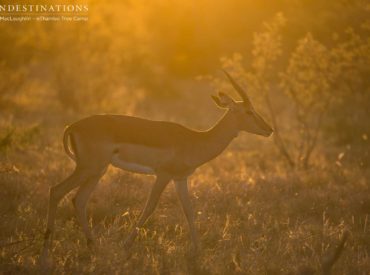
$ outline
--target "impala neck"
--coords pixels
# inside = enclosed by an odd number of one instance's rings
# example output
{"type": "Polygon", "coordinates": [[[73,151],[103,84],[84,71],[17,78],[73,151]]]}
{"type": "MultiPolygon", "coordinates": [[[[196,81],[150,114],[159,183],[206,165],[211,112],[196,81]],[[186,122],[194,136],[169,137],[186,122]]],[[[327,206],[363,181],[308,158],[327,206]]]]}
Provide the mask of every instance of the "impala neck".
{"type": "Polygon", "coordinates": [[[221,141],[227,142],[227,144],[231,142],[231,140],[237,136],[239,131],[235,120],[230,111],[227,111],[216,124],[207,131],[210,135],[212,137],[215,139],[215,142],[223,142],[221,141]]]}
{"type": "Polygon", "coordinates": [[[228,110],[223,116],[212,128],[205,132],[207,135],[207,143],[203,145],[209,150],[203,150],[208,153],[206,157],[210,160],[220,154],[230,143],[238,134],[239,131],[235,120],[231,113],[228,110]]]}

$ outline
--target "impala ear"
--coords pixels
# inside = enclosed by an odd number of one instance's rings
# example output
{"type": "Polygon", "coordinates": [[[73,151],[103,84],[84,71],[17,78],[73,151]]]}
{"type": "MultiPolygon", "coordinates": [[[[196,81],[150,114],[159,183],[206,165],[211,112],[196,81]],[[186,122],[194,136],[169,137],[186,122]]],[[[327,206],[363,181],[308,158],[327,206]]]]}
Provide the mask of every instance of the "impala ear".
{"type": "Polygon", "coordinates": [[[222,104],[222,103],[219,97],[217,96],[211,95],[211,96],[213,100],[216,104],[218,107],[223,108],[227,108],[227,106],[222,104]]]}
{"type": "Polygon", "coordinates": [[[219,91],[218,96],[213,96],[212,94],[212,98],[215,102],[220,108],[231,108],[235,102],[232,98],[225,94],[225,93],[220,92],[219,91]]]}
{"type": "Polygon", "coordinates": [[[235,102],[232,98],[225,94],[219,91],[218,96],[213,96],[212,94],[212,99],[215,101],[216,105],[220,107],[221,108],[231,108],[235,103],[235,102]]]}

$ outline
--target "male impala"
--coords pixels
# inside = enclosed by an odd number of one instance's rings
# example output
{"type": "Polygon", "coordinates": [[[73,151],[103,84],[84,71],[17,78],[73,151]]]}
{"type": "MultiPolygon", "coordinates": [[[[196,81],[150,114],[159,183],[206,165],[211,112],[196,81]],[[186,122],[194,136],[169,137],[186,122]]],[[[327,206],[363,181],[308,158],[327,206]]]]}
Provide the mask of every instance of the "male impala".
{"type": "Polygon", "coordinates": [[[206,131],[194,131],[176,123],[160,121],[154,121],[122,115],[94,115],[78,121],[66,128],[63,141],[66,153],[76,162],[76,167],[73,173],[61,183],[51,188],[50,194],[47,223],[43,252],[43,257],[47,256],[51,243],[57,204],[68,192],[77,187],[79,188],[73,201],[77,216],[89,244],[94,240],[86,218],[86,204],[93,190],[109,164],[127,171],[155,175],[156,179],[144,209],[136,225],[130,233],[125,242],[125,248],[130,247],[137,234],[137,229],[142,227],[155,208],[162,192],[170,181],[174,181],[189,227],[193,245],[198,248],[198,240],[188,191],[187,179],[198,167],[219,155],[238,134],[238,132],[243,131],[268,137],[272,134],[273,130],[254,109],[246,94],[227,72],[225,72],[232,85],[241,96],[244,101],[235,101],[224,93],[212,97],[218,106],[226,110],[222,118],[210,129],[206,131]]]}

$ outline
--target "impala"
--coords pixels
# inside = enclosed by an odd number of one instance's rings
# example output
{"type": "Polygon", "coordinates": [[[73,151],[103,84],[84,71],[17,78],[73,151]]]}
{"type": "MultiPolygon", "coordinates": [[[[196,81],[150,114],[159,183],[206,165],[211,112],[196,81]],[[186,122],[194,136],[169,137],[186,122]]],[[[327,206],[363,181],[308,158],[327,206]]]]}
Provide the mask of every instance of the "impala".
{"type": "Polygon", "coordinates": [[[243,131],[267,137],[271,135],[273,130],[255,110],[245,91],[239,86],[229,74],[225,72],[228,79],[241,97],[243,101],[235,101],[223,92],[211,97],[219,107],[225,109],[224,115],[213,127],[206,131],[195,131],[178,124],[170,122],[148,120],[135,117],[120,115],[96,115],[88,117],[74,123],[65,129],[63,142],[66,153],[75,161],[76,165],[74,172],[62,182],[55,186],[51,187],[49,201],[47,222],[42,257],[46,256],[51,245],[57,206],[59,201],[69,192],[73,189],[79,187],[73,201],[75,207],[77,219],[80,224],[87,239],[88,246],[93,243],[93,237],[86,218],[86,203],[99,180],[110,164],[121,169],[138,173],[155,175],[156,179],[139,219],[123,244],[128,249],[136,237],[138,231],[153,212],[164,189],[171,180],[175,181],[176,190],[188,223],[192,243],[197,249],[198,241],[191,204],[188,191],[188,178],[198,167],[219,155],[238,134],[243,131]]]}

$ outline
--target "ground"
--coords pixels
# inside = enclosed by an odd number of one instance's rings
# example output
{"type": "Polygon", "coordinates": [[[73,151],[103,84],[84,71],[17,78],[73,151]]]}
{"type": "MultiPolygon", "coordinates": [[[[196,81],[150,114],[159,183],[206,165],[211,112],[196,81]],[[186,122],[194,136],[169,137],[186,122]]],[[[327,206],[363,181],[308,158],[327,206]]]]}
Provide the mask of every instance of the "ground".
{"type": "MultiPolygon", "coordinates": [[[[75,218],[72,203],[73,192],[61,201],[57,214],[56,232],[53,246],[51,271],[55,274],[222,274],[288,274],[306,266],[315,269],[319,269],[321,259],[335,247],[344,231],[350,234],[342,254],[334,267],[334,274],[367,274],[370,269],[369,211],[370,207],[369,184],[369,169],[357,166],[356,162],[343,158],[339,160],[319,153],[308,170],[291,169],[282,161],[274,150],[272,140],[242,135],[219,157],[198,169],[190,179],[190,187],[201,244],[201,251],[197,256],[192,252],[186,221],[176,196],[173,184],[169,184],[161,198],[158,208],[142,230],[129,253],[123,250],[123,241],[139,215],[154,179],[150,176],[142,176],[110,168],[93,194],[88,207],[88,211],[96,240],[96,245],[92,251],[88,249],[82,232],[75,218]]],[[[49,187],[59,182],[71,172],[74,164],[64,153],[59,140],[45,145],[42,140],[25,151],[13,149],[1,165],[1,247],[0,270],[5,274],[36,274],[40,272],[38,260],[43,238],[49,187]]]]}

